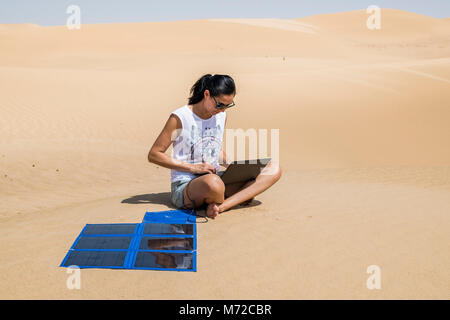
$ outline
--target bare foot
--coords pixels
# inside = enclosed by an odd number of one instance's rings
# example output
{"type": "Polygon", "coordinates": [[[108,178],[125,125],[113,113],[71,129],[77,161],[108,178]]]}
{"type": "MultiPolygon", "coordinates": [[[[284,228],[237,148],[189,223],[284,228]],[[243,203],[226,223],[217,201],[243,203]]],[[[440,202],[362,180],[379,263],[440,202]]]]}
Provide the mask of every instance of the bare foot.
{"type": "Polygon", "coordinates": [[[212,218],[213,220],[218,215],[219,211],[219,207],[214,203],[210,203],[207,207],[206,213],[208,217],[212,218]]]}

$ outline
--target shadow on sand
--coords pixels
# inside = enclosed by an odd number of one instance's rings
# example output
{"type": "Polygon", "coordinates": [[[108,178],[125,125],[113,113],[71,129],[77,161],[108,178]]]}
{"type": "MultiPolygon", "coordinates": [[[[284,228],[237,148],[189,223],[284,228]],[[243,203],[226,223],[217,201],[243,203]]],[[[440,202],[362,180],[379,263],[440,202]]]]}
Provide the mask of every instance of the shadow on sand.
{"type": "MultiPolygon", "coordinates": [[[[126,199],[122,200],[121,203],[136,204],[161,204],[166,206],[172,209],[177,209],[172,203],[170,199],[170,192],[163,192],[159,193],[155,193],[136,195],[126,199]]],[[[262,202],[258,200],[253,200],[247,204],[241,204],[234,207],[228,210],[229,211],[253,207],[261,205],[262,202]]],[[[196,210],[199,217],[200,216],[206,216],[206,209],[207,205],[205,204],[196,210]]]]}
{"type": "Polygon", "coordinates": [[[155,193],[147,194],[136,195],[126,199],[122,200],[121,203],[136,204],[160,204],[168,206],[169,208],[176,209],[176,207],[171,203],[170,196],[170,192],[163,192],[159,193],[155,193]]]}

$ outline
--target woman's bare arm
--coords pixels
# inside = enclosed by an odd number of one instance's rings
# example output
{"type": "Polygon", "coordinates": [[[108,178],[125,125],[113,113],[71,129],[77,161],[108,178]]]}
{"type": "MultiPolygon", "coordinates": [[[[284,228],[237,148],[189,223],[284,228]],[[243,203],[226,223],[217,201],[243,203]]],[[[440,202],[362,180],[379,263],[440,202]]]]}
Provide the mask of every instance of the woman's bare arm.
{"type": "MultiPolygon", "coordinates": [[[[223,149],[223,145],[219,155],[219,164],[227,168],[229,166],[230,162],[228,159],[226,154],[224,150],[223,149]]],[[[227,118],[225,120],[225,125],[226,127],[227,118]]]]}
{"type": "Polygon", "coordinates": [[[227,158],[225,151],[222,150],[224,149],[222,149],[219,156],[219,164],[222,165],[222,166],[227,168],[230,164],[230,163],[227,158]]]}

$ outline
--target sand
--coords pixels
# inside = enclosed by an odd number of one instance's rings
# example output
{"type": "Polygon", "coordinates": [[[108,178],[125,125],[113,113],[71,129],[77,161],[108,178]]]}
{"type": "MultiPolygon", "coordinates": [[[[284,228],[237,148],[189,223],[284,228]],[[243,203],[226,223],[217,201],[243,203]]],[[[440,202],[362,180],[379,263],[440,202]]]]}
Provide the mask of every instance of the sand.
{"type": "Polygon", "coordinates": [[[32,25],[0,25],[0,299],[402,299],[450,299],[450,95],[450,21],[391,9],[382,9],[382,30],[370,32],[366,27],[367,15],[364,10],[287,20],[273,19],[220,19],[168,22],[82,25],[80,30],[32,25]],[[85,223],[141,222],[144,212],[171,209],[169,170],[147,163],[147,153],[171,111],[186,103],[190,86],[204,73],[230,74],[237,83],[236,109],[228,111],[228,128],[279,129],[282,178],[274,187],[257,197],[254,206],[230,210],[212,221],[198,224],[198,269],[197,273],[124,270],[82,269],[80,291],[66,288],[67,270],[58,266],[85,223]],[[382,287],[379,291],[366,288],[367,266],[380,266],[382,287]]]}

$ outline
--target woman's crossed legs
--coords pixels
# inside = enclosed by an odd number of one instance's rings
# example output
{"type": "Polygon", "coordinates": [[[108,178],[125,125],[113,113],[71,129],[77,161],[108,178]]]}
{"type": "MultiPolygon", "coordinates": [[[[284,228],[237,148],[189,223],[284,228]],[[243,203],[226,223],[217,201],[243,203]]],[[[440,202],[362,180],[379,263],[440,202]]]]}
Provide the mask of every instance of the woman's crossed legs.
{"type": "Polygon", "coordinates": [[[281,178],[281,169],[278,164],[271,161],[255,179],[246,182],[229,184],[225,185],[219,176],[215,174],[207,174],[191,180],[183,191],[184,203],[186,207],[190,209],[199,207],[206,203],[208,204],[206,212],[208,217],[215,218],[217,214],[225,211],[237,205],[251,200],[256,196],[269,188],[281,178]]]}

